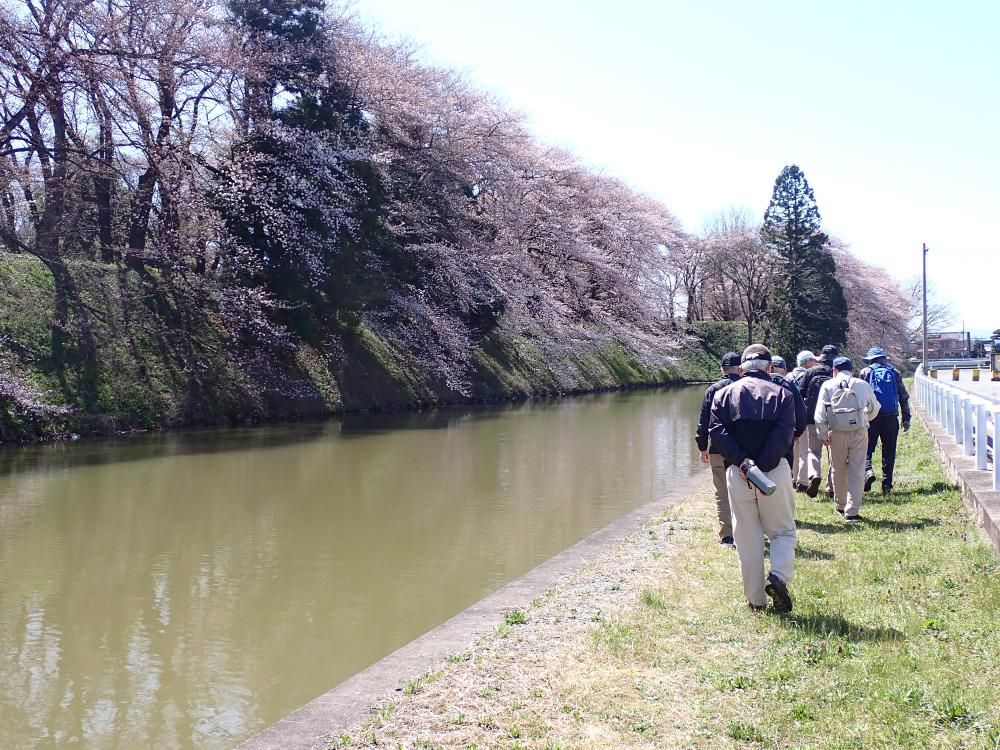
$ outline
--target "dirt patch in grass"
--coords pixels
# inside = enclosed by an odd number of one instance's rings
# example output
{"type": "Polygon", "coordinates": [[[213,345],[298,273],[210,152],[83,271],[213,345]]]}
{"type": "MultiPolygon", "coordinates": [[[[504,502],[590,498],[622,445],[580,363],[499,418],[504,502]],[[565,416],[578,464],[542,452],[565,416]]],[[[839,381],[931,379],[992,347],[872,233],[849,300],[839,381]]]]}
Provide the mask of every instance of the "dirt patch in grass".
{"type": "Polygon", "coordinates": [[[799,551],[792,589],[796,610],[789,616],[750,613],[743,600],[735,554],[715,542],[712,499],[707,489],[689,498],[541,598],[508,615],[494,632],[375,708],[368,722],[330,740],[331,747],[372,748],[785,748],[843,750],[850,748],[1000,748],[1000,564],[969,520],[957,491],[948,485],[925,432],[918,425],[901,439],[895,496],[871,495],[864,509],[865,524],[846,528],[827,501],[798,496],[799,551]]]}

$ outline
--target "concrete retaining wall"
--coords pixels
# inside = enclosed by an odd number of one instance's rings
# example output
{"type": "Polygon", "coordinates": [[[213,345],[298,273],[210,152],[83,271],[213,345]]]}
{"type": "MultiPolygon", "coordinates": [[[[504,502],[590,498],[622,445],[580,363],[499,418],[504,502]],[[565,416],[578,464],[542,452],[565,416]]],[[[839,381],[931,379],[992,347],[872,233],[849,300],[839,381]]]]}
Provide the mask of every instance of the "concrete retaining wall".
{"type": "Polygon", "coordinates": [[[282,719],[261,733],[238,746],[237,750],[327,750],[332,739],[367,718],[373,705],[402,688],[405,683],[424,674],[453,654],[462,652],[482,636],[492,631],[502,623],[506,614],[516,608],[525,609],[533,599],[541,595],[560,580],[576,571],[607,547],[620,542],[670,505],[694,492],[707,481],[707,472],[700,472],[660,499],[644,505],[619,519],[498,590],[434,629],[403,647],[282,719]]]}
{"type": "Polygon", "coordinates": [[[993,491],[992,475],[990,471],[980,471],[975,469],[975,456],[964,456],[963,450],[948,433],[946,429],[938,425],[922,407],[914,407],[913,411],[921,420],[934,440],[938,454],[942,458],[949,476],[957,483],[962,492],[964,502],[996,552],[1000,556],[1000,492],[993,491]]]}

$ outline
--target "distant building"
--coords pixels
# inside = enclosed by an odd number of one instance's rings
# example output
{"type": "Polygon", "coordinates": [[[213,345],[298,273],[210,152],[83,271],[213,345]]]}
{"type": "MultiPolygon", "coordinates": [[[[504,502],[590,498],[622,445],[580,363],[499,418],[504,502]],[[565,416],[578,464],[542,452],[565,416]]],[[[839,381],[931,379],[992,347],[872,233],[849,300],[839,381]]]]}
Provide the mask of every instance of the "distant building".
{"type": "Polygon", "coordinates": [[[970,332],[936,332],[927,334],[927,359],[964,359],[974,357],[974,351],[970,332]]]}

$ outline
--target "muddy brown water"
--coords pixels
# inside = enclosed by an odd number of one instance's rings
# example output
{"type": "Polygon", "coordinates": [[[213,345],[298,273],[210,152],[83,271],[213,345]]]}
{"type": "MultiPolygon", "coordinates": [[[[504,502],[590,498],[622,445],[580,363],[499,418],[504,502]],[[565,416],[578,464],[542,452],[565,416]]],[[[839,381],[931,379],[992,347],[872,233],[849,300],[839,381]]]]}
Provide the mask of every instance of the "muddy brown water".
{"type": "Polygon", "coordinates": [[[229,748],[554,555],[700,470],[692,438],[703,388],[687,387],[586,397],[489,409],[449,409],[420,414],[346,417],[329,423],[224,430],[0,450],[0,748],[229,748]]]}

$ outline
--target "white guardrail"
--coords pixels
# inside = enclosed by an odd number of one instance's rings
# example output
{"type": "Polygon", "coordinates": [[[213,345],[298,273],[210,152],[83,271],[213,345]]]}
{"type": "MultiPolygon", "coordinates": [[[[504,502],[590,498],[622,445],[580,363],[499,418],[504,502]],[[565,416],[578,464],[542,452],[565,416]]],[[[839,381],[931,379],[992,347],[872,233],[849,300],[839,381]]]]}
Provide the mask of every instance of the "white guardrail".
{"type": "Polygon", "coordinates": [[[928,362],[929,369],[946,369],[950,370],[954,368],[963,369],[990,369],[990,361],[988,358],[978,359],[952,359],[932,360],[928,362]]]}
{"type": "Polygon", "coordinates": [[[1000,491],[1000,464],[997,460],[997,437],[1000,433],[1000,404],[958,388],[947,382],[927,377],[919,366],[915,375],[915,388],[918,401],[934,420],[951,435],[967,456],[975,455],[977,470],[992,470],[993,491],[1000,491]]]}

